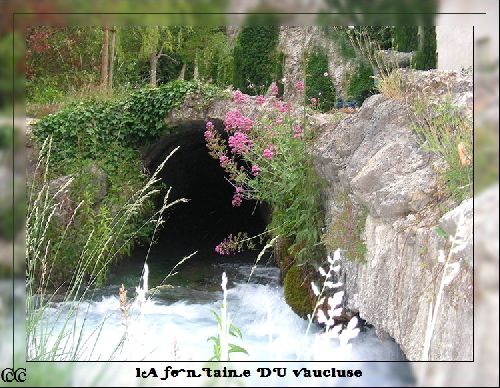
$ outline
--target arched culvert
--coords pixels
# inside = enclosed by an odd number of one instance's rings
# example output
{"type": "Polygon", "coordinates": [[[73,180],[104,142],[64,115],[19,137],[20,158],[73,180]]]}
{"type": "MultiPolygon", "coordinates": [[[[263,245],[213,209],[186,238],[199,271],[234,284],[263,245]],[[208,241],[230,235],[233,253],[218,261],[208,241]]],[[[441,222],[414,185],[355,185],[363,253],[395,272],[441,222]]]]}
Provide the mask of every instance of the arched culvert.
{"type": "MultiPolygon", "coordinates": [[[[165,225],[159,233],[154,252],[176,252],[178,259],[194,251],[199,252],[193,260],[205,260],[209,262],[227,260],[227,257],[221,258],[214,250],[216,245],[231,233],[246,232],[251,236],[261,233],[266,227],[265,211],[253,201],[244,201],[240,207],[233,207],[231,203],[235,188],[225,178],[224,172],[217,161],[208,154],[204,137],[205,121],[187,121],[181,123],[172,134],[164,136],[144,150],[144,161],[148,171],[153,172],[174,148],[180,147],[170,158],[160,175],[167,188],[171,186],[170,201],[180,198],[187,198],[189,202],[176,205],[167,213],[165,225]]],[[[240,255],[236,259],[255,260],[256,252],[240,255]]],[[[212,121],[221,132],[224,124],[217,120],[212,121]]]]}

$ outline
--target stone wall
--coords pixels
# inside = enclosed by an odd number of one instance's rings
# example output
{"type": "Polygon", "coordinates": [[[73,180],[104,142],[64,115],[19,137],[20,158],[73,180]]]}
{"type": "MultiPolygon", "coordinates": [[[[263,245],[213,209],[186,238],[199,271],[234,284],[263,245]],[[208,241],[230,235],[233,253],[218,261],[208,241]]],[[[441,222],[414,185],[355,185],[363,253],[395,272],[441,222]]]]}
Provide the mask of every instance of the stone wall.
{"type": "MultiPolygon", "coordinates": [[[[365,263],[343,260],[343,275],[346,291],[347,307],[375,326],[380,336],[391,335],[399,344],[409,360],[472,360],[473,352],[472,346],[473,330],[472,200],[466,201],[441,217],[437,193],[436,168],[443,162],[434,155],[424,151],[411,128],[413,117],[404,100],[391,100],[381,95],[375,95],[366,100],[358,113],[347,118],[321,135],[317,142],[315,161],[318,171],[330,184],[324,193],[326,215],[329,222],[337,207],[336,198],[340,190],[349,192],[354,202],[366,206],[369,211],[364,234],[367,250],[365,263]],[[461,238],[453,243],[446,236],[461,238]]],[[[467,111],[471,109],[472,76],[436,71],[412,73],[411,79],[415,84],[412,94],[425,90],[426,99],[436,102],[446,97],[445,91],[450,91],[453,99],[467,111]]]]}

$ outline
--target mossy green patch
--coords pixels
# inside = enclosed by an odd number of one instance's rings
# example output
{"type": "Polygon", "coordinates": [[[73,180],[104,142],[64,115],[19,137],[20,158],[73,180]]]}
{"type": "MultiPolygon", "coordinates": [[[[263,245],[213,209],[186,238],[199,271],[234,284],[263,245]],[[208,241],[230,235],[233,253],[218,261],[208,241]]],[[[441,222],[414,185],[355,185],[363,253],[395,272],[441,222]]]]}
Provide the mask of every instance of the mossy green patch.
{"type": "Polygon", "coordinates": [[[328,111],[334,107],[335,103],[336,91],[333,82],[328,73],[328,59],[325,50],[320,48],[316,48],[308,55],[306,66],[306,96],[308,104],[317,108],[323,112],[328,111]]]}
{"type": "Polygon", "coordinates": [[[304,318],[309,314],[311,314],[314,308],[314,302],[311,297],[308,283],[305,278],[302,267],[296,266],[292,266],[285,275],[284,282],[284,293],[286,302],[296,314],[304,318]]]}

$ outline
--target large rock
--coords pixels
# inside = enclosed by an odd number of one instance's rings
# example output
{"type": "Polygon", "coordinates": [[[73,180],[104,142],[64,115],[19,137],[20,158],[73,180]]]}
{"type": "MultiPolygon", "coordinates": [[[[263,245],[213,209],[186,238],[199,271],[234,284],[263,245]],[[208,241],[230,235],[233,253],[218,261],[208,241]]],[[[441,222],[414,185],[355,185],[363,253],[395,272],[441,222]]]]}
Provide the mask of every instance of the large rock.
{"type": "MultiPolygon", "coordinates": [[[[365,235],[367,247],[366,264],[344,261],[344,269],[348,307],[360,313],[361,317],[375,326],[379,332],[388,334],[398,342],[409,360],[418,360],[467,361],[473,358],[472,340],[473,336],[473,282],[471,257],[454,255],[449,252],[457,247],[438,234],[435,229],[416,223],[413,216],[390,224],[380,219],[369,216],[366,223],[365,235]]],[[[461,225],[461,234],[469,237],[463,242],[467,247],[464,252],[472,248],[472,222],[461,225]]],[[[453,211],[463,214],[467,213],[467,204],[463,204],[453,211]]]]}
{"type": "Polygon", "coordinates": [[[375,95],[366,100],[357,114],[349,116],[329,130],[322,133],[315,143],[314,160],[318,171],[329,183],[324,192],[324,205],[327,223],[331,222],[337,203],[337,194],[342,191],[348,192],[353,201],[365,205],[369,211],[365,226],[364,237],[367,249],[364,263],[344,260],[343,265],[347,306],[376,328],[379,335],[389,335],[395,339],[409,360],[471,360],[473,356],[472,338],[473,308],[472,231],[472,200],[467,200],[441,217],[435,194],[438,189],[436,171],[443,163],[437,156],[424,151],[412,130],[413,115],[405,103],[425,95],[432,105],[449,98],[468,114],[472,79],[461,73],[439,72],[411,72],[402,70],[402,76],[411,92],[405,101],[388,99],[381,95],[375,95]]]}
{"type": "Polygon", "coordinates": [[[400,216],[419,211],[431,201],[436,179],[431,156],[420,148],[417,137],[411,130],[411,116],[406,107],[400,102],[387,99],[381,95],[375,95],[366,100],[359,112],[338,124],[331,132],[325,132],[317,142],[318,146],[315,153],[316,164],[319,170],[328,181],[335,182],[339,180],[352,191],[360,202],[369,208],[371,214],[377,217],[388,218],[400,216]]]}
{"type": "Polygon", "coordinates": [[[474,363],[462,363],[458,366],[454,363],[414,363],[412,366],[418,381],[418,385],[423,387],[438,386],[498,386],[499,378],[498,360],[499,354],[498,344],[499,340],[499,246],[498,242],[499,224],[499,188],[498,183],[476,197],[474,201],[474,248],[475,252],[474,291],[474,363]]]}

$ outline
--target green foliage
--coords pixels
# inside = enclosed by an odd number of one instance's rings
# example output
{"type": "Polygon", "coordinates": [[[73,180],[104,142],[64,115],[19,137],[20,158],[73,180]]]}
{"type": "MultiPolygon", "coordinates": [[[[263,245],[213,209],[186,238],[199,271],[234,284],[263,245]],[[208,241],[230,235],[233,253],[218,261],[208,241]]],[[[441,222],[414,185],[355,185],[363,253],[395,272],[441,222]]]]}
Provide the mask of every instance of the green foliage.
{"type": "Polygon", "coordinates": [[[284,294],[286,302],[296,314],[304,318],[306,318],[308,314],[312,314],[314,307],[314,301],[309,292],[309,284],[304,280],[305,278],[302,268],[295,265],[290,268],[286,274],[284,280],[284,294]]]}
{"type": "MultiPolygon", "coordinates": [[[[248,133],[252,146],[241,155],[234,156],[222,166],[235,186],[245,191],[245,197],[267,204],[272,209],[271,220],[267,228],[271,236],[278,235],[289,242],[287,254],[298,262],[306,262],[322,256],[320,240],[320,230],[323,220],[323,215],[321,207],[320,194],[323,184],[314,167],[310,149],[312,145],[312,131],[299,127],[300,118],[295,118],[288,114],[284,115],[277,110],[253,123],[253,129],[248,133]],[[253,167],[258,167],[259,171],[256,176],[251,172],[253,167]],[[278,116],[282,121],[277,123],[278,116]]],[[[208,143],[211,156],[219,160],[228,158],[226,141],[212,131],[213,140],[208,143]]]]}
{"type": "MultiPolygon", "coordinates": [[[[71,274],[78,262],[79,254],[85,245],[91,251],[98,251],[103,244],[102,236],[109,235],[109,231],[114,229],[121,218],[117,212],[128,204],[129,197],[144,185],[148,178],[143,173],[138,147],[169,129],[165,126],[164,119],[170,110],[180,105],[188,94],[197,91],[208,101],[220,92],[214,87],[191,82],[175,81],[157,88],[146,88],[135,92],[123,99],[106,101],[91,100],[74,104],[63,110],[40,120],[33,128],[34,137],[40,144],[49,137],[53,138],[51,178],[71,175],[74,179],[70,187],[69,202],[75,204],[84,201],[75,217],[76,228],[68,228],[68,238],[60,243],[60,259],[56,264],[57,270],[52,280],[57,284],[71,274]],[[94,170],[102,171],[107,178],[107,191],[104,197],[99,193],[101,185],[94,170]]],[[[121,225],[119,234],[108,249],[116,251],[116,259],[131,249],[134,244],[150,236],[150,226],[143,227],[144,221],[151,215],[153,208],[152,201],[146,201],[128,217],[128,223],[121,225]]],[[[49,235],[57,238],[65,227],[65,222],[51,224],[49,235]]],[[[104,280],[108,263],[96,264],[99,275],[98,283],[104,280]]]]}
{"type": "Polygon", "coordinates": [[[24,201],[16,201],[15,206],[12,206],[12,203],[9,201],[5,203],[0,203],[0,238],[10,241],[14,239],[17,233],[23,228],[25,219],[25,205],[24,201]]]}
{"type": "Polygon", "coordinates": [[[334,214],[326,232],[322,238],[325,245],[329,251],[333,251],[337,249],[341,249],[347,259],[365,262],[365,255],[367,251],[365,243],[362,237],[368,213],[368,209],[364,207],[355,206],[347,194],[340,194],[337,199],[340,210],[334,214]]]}
{"type": "Polygon", "coordinates": [[[407,52],[416,51],[419,45],[418,30],[418,26],[401,25],[394,27],[393,36],[394,34],[393,49],[402,52],[407,52]]]}
{"type": "Polygon", "coordinates": [[[429,27],[423,27],[422,47],[420,47],[416,55],[415,61],[415,65],[416,69],[423,70],[435,69],[437,65],[437,46],[435,26],[429,27]]]}
{"type": "Polygon", "coordinates": [[[244,157],[252,165],[259,165],[263,170],[257,177],[246,182],[254,194],[254,198],[271,206],[272,210],[272,218],[267,230],[273,230],[275,234],[290,239],[289,254],[299,262],[309,261],[320,255],[317,244],[320,239],[320,227],[322,223],[323,215],[321,210],[319,197],[322,186],[322,182],[315,171],[311,155],[308,150],[308,144],[304,139],[293,139],[291,122],[287,122],[283,125],[273,127],[276,134],[271,141],[265,128],[267,124],[271,126],[271,122],[262,122],[260,128],[255,130],[258,138],[252,151],[244,157]],[[270,161],[262,156],[264,149],[272,144],[276,151],[275,155],[270,161]]]}
{"type": "Polygon", "coordinates": [[[256,94],[256,90],[263,90],[268,88],[273,80],[278,80],[277,67],[276,63],[279,63],[279,56],[276,51],[278,40],[279,26],[267,25],[265,26],[247,26],[242,29],[238,35],[234,49],[233,84],[234,88],[238,88],[243,92],[249,94],[256,94]]]}
{"type": "Polygon", "coordinates": [[[135,148],[169,130],[165,124],[164,119],[169,111],[180,105],[188,94],[198,90],[209,100],[218,93],[218,89],[212,86],[199,84],[195,82],[174,81],[156,88],[146,88],[135,91],[125,98],[117,101],[101,101],[89,100],[85,102],[76,103],[61,111],[41,119],[33,128],[33,134],[40,143],[49,136],[53,136],[53,160],[57,162],[64,159],[71,159],[77,154],[84,158],[95,159],[97,155],[105,153],[109,144],[116,142],[121,145],[135,148]]]}
{"type": "Polygon", "coordinates": [[[373,74],[374,76],[373,70],[370,64],[365,61],[360,61],[357,65],[356,70],[349,80],[349,84],[347,92],[348,94],[348,99],[356,100],[356,101],[360,107],[364,100],[375,92],[375,88],[373,74]]]}
{"type": "MultiPolygon", "coordinates": [[[[213,314],[217,322],[218,328],[219,333],[215,336],[209,337],[207,341],[213,342],[213,356],[208,361],[227,361],[222,359],[221,350],[221,336],[225,334],[221,332],[222,328],[222,324],[221,317],[217,312],[212,310],[212,314],[213,314]]],[[[230,322],[228,332],[229,335],[238,339],[244,339],[240,329],[236,326],[230,322]]],[[[240,346],[232,343],[228,343],[228,356],[232,353],[243,353],[248,355],[247,350],[240,346]]]]}
{"type": "Polygon", "coordinates": [[[438,105],[431,106],[422,100],[418,100],[415,105],[415,109],[417,121],[414,127],[415,132],[422,138],[424,148],[441,156],[446,162],[446,167],[440,172],[441,182],[448,196],[454,199],[457,204],[473,196],[473,129],[472,120],[461,112],[460,108],[453,105],[449,98],[438,105]]]}
{"type": "Polygon", "coordinates": [[[307,100],[310,105],[315,105],[323,112],[328,111],[334,107],[336,95],[335,87],[332,80],[328,74],[328,60],[325,50],[316,47],[308,56],[306,66],[306,96],[307,100]],[[317,105],[311,102],[311,98],[317,99],[317,105]]]}
{"type": "MultiPolygon", "coordinates": [[[[162,56],[158,59],[157,72],[157,84],[162,85],[177,79],[181,70],[182,66],[182,60],[179,54],[171,51],[167,51],[164,56],[162,56]]],[[[137,65],[139,74],[140,80],[148,80],[150,76],[150,63],[149,59],[144,59],[139,61],[137,65]]]]}
{"type": "MultiPolygon", "coordinates": [[[[143,227],[144,222],[150,217],[154,209],[153,203],[149,198],[134,213],[129,215],[127,223],[123,223],[123,215],[119,212],[126,207],[131,197],[147,183],[147,176],[143,173],[138,151],[122,147],[115,143],[109,145],[106,151],[101,153],[94,160],[82,158],[78,153],[73,159],[66,159],[53,167],[50,176],[72,175],[73,179],[68,192],[69,203],[77,204],[83,201],[75,214],[73,223],[76,227],[68,228],[65,239],[59,242],[58,248],[60,256],[51,280],[55,287],[70,277],[78,263],[83,247],[90,252],[98,252],[105,243],[102,236],[109,236],[111,231],[118,229],[112,243],[106,249],[104,253],[113,252],[113,259],[97,262],[82,272],[82,276],[87,277],[94,272],[100,275],[95,280],[98,285],[105,280],[108,267],[125,254],[129,254],[134,244],[146,241],[150,234],[152,225],[148,224],[143,227]]],[[[62,218],[57,222],[52,223],[47,232],[50,240],[57,241],[67,223],[67,219],[62,218]]],[[[65,211],[73,211],[72,206],[65,211]]]]}

